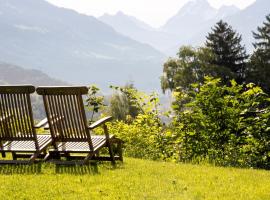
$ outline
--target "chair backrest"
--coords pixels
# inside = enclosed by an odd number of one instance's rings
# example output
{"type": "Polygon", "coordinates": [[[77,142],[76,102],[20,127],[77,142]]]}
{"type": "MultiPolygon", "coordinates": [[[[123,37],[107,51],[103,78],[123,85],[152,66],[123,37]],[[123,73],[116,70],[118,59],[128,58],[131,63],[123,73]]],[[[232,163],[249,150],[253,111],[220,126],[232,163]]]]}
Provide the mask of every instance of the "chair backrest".
{"type": "Polygon", "coordinates": [[[0,142],[10,140],[36,140],[36,133],[34,127],[34,123],[32,110],[30,96],[31,93],[35,92],[35,87],[30,85],[23,85],[19,86],[0,86],[0,142]]]}
{"type": "Polygon", "coordinates": [[[83,86],[73,87],[69,87],[64,86],[60,87],[38,87],[36,91],[38,94],[43,96],[44,105],[49,124],[53,142],[81,141],[88,141],[91,149],[92,147],[91,138],[90,133],[87,122],[82,96],[83,95],[88,93],[88,88],[83,86]]]}

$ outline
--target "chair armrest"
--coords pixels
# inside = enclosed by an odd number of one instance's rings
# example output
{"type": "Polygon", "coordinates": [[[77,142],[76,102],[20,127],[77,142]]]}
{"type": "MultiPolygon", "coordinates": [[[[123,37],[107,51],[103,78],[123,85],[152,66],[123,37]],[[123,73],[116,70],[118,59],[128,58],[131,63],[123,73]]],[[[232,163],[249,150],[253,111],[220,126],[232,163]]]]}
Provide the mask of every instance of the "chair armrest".
{"type": "Polygon", "coordinates": [[[112,120],[112,117],[110,116],[106,117],[105,117],[101,119],[96,121],[96,122],[93,123],[88,127],[90,130],[95,128],[101,125],[106,123],[107,122],[112,120]]]}
{"type": "Polygon", "coordinates": [[[34,126],[34,128],[39,128],[44,127],[48,124],[48,120],[49,119],[45,118],[44,119],[39,122],[39,123],[34,126]]]}

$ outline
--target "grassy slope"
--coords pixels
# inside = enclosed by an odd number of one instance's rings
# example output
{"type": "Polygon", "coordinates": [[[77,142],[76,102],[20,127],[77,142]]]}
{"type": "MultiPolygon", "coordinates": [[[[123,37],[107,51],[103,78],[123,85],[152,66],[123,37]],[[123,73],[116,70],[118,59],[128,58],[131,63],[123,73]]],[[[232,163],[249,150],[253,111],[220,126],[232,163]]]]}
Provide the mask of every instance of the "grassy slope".
{"type": "Polygon", "coordinates": [[[116,169],[112,169],[111,165],[103,164],[99,164],[97,168],[84,166],[82,167],[55,167],[54,165],[46,164],[31,166],[0,166],[0,199],[166,199],[197,200],[203,199],[216,200],[232,199],[241,200],[265,200],[270,199],[270,172],[266,171],[229,168],[224,168],[201,165],[194,165],[167,163],[126,158],[124,165],[118,165],[116,169]]]}

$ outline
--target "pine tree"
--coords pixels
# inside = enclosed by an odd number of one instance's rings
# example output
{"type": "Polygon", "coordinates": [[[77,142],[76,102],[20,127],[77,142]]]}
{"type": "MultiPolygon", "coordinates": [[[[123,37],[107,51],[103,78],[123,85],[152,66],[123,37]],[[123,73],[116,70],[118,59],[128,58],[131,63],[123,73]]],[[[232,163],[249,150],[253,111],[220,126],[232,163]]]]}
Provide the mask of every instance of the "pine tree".
{"type": "Polygon", "coordinates": [[[248,72],[248,80],[253,82],[258,85],[261,86],[264,91],[270,94],[270,13],[267,17],[266,15],[266,21],[264,22],[262,27],[257,27],[257,32],[253,32],[253,37],[254,37],[256,41],[253,45],[254,45],[255,50],[251,58],[250,66],[248,72]]]}
{"type": "Polygon", "coordinates": [[[237,33],[233,30],[231,26],[221,20],[212,28],[212,32],[208,34],[206,42],[206,46],[212,50],[215,54],[215,58],[212,62],[212,64],[222,67],[226,68],[232,73],[225,74],[222,78],[226,80],[222,80],[226,82],[230,79],[234,78],[241,83],[245,80],[246,61],[248,57],[246,53],[245,47],[241,45],[242,37],[237,33]],[[234,76],[230,75],[233,74],[234,76]]]}

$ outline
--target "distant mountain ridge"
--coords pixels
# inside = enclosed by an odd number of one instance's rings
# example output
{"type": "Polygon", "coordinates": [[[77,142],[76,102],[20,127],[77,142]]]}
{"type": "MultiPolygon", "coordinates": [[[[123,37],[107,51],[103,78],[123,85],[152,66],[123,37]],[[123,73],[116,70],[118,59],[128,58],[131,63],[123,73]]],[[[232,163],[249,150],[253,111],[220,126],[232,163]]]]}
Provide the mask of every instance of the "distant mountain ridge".
{"type": "Polygon", "coordinates": [[[191,1],[187,3],[179,10],[177,14],[170,18],[162,27],[155,29],[134,17],[126,15],[122,12],[119,12],[114,15],[105,14],[97,19],[111,26],[117,31],[122,34],[132,38],[138,41],[149,44],[157,49],[166,53],[168,49],[179,44],[184,43],[190,38],[201,32],[210,20],[218,21],[218,19],[226,17],[235,14],[240,10],[234,6],[224,6],[219,9],[215,9],[209,4],[207,0],[197,0],[195,1],[191,1]]]}
{"type": "Polygon", "coordinates": [[[112,27],[116,28],[116,31],[119,28],[126,28],[126,29],[130,28],[134,29],[136,26],[146,30],[152,31],[155,30],[154,28],[142,21],[132,16],[127,15],[122,12],[123,11],[118,11],[115,15],[111,15],[106,13],[98,18],[100,20],[105,23],[110,24],[114,23],[114,26],[112,27]],[[129,27],[123,27],[123,25],[127,25],[129,27]],[[134,26],[131,26],[132,25],[134,26]]]}
{"type": "Polygon", "coordinates": [[[161,31],[162,30],[176,34],[179,34],[185,36],[184,34],[191,33],[189,32],[195,25],[198,29],[201,26],[207,21],[214,18],[217,14],[217,10],[210,6],[210,5],[207,0],[199,0],[195,1],[191,1],[185,4],[178,12],[178,13],[169,19],[164,26],[161,27],[161,31]]]}
{"type": "Polygon", "coordinates": [[[161,51],[162,51],[174,44],[175,40],[176,40],[175,35],[169,34],[154,28],[132,16],[126,15],[126,14],[122,12],[118,12],[114,15],[105,14],[98,18],[99,20],[108,25],[112,27],[118,32],[126,36],[138,41],[148,44],[161,51]]]}
{"type": "Polygon", "coordinates": [[[159,77],[162,70],[162,63],[165,58],[163,54],[149,45],[141,43],[122,35],[118,33],[111,27],[90,16],[80,14],[72,10],[56,7],[43,0],[0,0],[0,60],[22,66],[28,66],[35,69],[41,70],[53,77],[75,84],[96,84],[103,88],[107,88],[112,84],[124,84],[128,81],[134,81],[136,86],[145,90],[152,88],[159,88],[159,77]]]}
{"type": "MultiPolygon", "coordinates": [[[[115,22],[113,20],[114,16],[111,16],[111,19],[102,20],[116,29],[115,30],[127,35],[134,39],[151,45],[155,44],[155,48],[156,48],[171,56],[175,54],[181,45],[189,45],[198,46],[204,44],[206,35],[217,22],[222,19],[230,24],[238,32],[243,35],[243,44],[247,45],[248,52],[252,51],[252,41],[253,43],[252,31],[256,30],[257,26],[261,25],[264,20],[266,15],[270,13],[270,0],[256,0],[253,4],[242,10],[234,6],[223,6],[218,9],[213,8],[208,2],[207,0],[191,0],[185,4],[182,8],[161,27],[151,32],[151,38],[148,32],[141,29],[137,32],[133,30],[130,23],[128,27],[134,31],[131,33],[119,26],[115,26],[115,22]],[[157,37],[158,34],[162,34],[162,37],[157,37]]],[[[126,16],[123,16],[124,19],[126,16]]]]}
{"type": "Polygon", "coordinates": [[[69,85],[66,82],[51,78],[46,74],[38,70],[28,69],[26,69],[22,67],[0,61],[0,85],[17,84],[31,84],[35,86],[48,85],[48,86],[65,85],[69,85]]]}
{"type": "Polygon", "coordinates": [[[120,12],[115,15],[104,15],[98,19],[78,13],[72,10],[56,7],[43,0],[0,0],[0,60],[20,66],[25,66],[42,71],[54,78],[66,81],[72,84],[96,84],[104,89],[111,85],[122,85],[133,80],[137,88],[147,91],[160,88],[160,82],[159,78],[162,73],[162,65],[166,58],[165,54],[174,56],[181,45],[189,45],[198,46],[204,43],[206,35],[218,20],[222,19],[232,25],[235,30],[243,35],[243,42],[251,52],[253,39],[251,31],[256,31],[257,26],[261,26],[266,16],[270,11],[270,0],[258,0],[244,10],[240,10],[233,6],[224,6],[219,9],[212,8],[207,0],[196,0],[186,3],[162,28],[156,29],[133,17],[120,12]]]}

